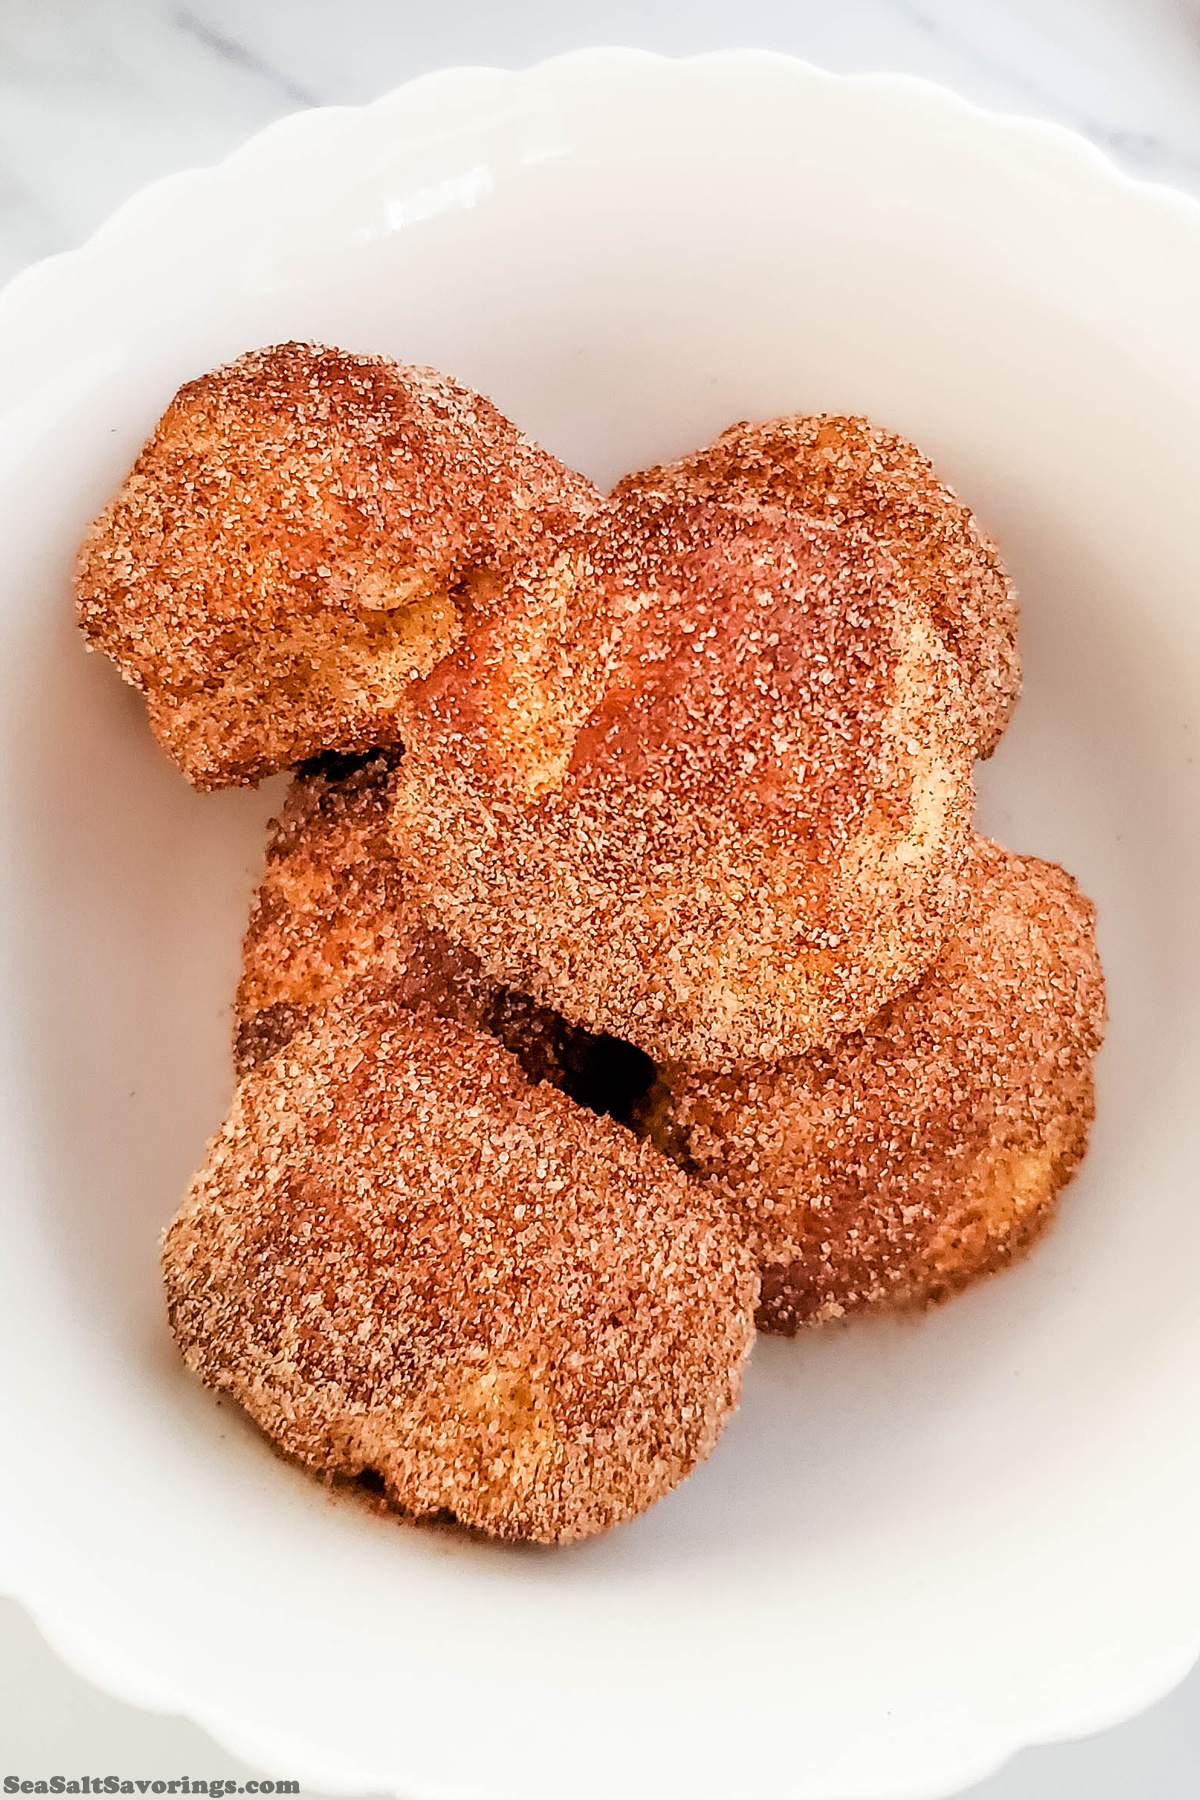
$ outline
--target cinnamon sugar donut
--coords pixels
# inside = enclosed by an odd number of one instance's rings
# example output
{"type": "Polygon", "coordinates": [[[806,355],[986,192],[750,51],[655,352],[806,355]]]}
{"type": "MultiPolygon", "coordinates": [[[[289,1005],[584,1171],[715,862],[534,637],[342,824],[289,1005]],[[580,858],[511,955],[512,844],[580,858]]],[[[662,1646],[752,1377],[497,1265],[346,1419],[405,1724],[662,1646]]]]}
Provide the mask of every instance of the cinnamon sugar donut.
{"type": "Polygon", "coordinates": [[[501,568],[542,529],[556,530],[597,498],[588,483],[526,440],[486,399],[433,370],[294,342],[255,351],[182,387],[117,495],[94,523],[80,552],[77,579],[80,622],[90,645],[105,652],[146,696],[153,730],[193,783],[205,788],[252,781],[328,750],[357,751],[398,742],[401,701],[411,679],[431,668],[456,639],[479,569],[501,568]]]}
{"type": "Polygon", "coordinates": [[[719,1068],[796,1053],[863,1025],[893,994],[914,983],[937,954],[960,905],[959,872],[969,842],[974,744],[958,667],[886,553],[845,527],[757,515],[701,498],[631,494],[561,540],[553,563],[522,567],[488,615],[469,622],[454,652],[414,689],[407,753],[396,777],[393,836],[425,915],[474,954],[495,979],[523,989],[576,1023],[632,1041],[652,1056],[719,1068]]]}
{"type": "Polygon", "coordinates": [[[423,1005],[465,1025],[482,1026],[495,1000],[496,988],[473,958],[413,914],[401,868],[388,839],[389,797],[397,757],[380,752],[362,759],[324,757],[292,780],[280,816],[272,822],[264,874],[253,904],[243,945],[242,970],[235,1000],[235,1063],[239,1076],[277,1053],[306,1019],[328,1001],[351,990],[390,994],[396,1006],[423,1005]]]}
{"type": "Polygon", "coordinates": [[[968,870],[970,913],[942,957],[915,989],[891,1002],[871,1025],[826,1051],[728,1076],[668,1069],[641,1112],[640,1127],[691,1170],[698,1188],[725,1201],[742,1223],[762,1274],[761,1328],[781,1332],[869,1308],[912,1308],[940,1300],[1015,1258],[1048,1223],[1057,1194],[1084,1154],[1093,1108],[1092,1060],[1104,1034],[1104,988],[1094,940],[1094,909],[1061,868],[978,839],[968,870]]]}
{"type": "Polygon", "coordinates": [[[421,919],[412,906],[409,879],[387,836],[395,757],[381,753],[361,759],[325,757],[292,780],[281,815],[273,822],[265,869],[243,944],[242,974],[235,1001],[235,1065],[239,1076],[269,1059],[329,1000],[348,993],[383,999],[396,1008],[418,1007],[490,1034],[516,1055],[530,1081],[549,1081],[583,1106],[626,1123],[655,1078],[654,1064],[631,1044],[574,1026],[524,993],[499,986],[485,975],[477,959],[421,919]]]}
{"type": "Polygon", "coordinates": [[[588,1536],[645,1510],[709,1453],[737,1400],[758,1288],[750,1257],[720,1205],[695,1191],[657,1150],[544,1085],[535,1087],[494,1039],[449,1021],[380,1004],[337,1000],[298,1030],[285,1050],[241,1081],[231,1110],[165,1239],[163,1256],[171,1324],[189,1367],[209,1385],[235,1397],[284,1452],[328,1479],[371,1474],[395,1509],[417,1518],[446,1517],[504,1538],[563,1542],[588,1536]]]}
{"type": "Polygon", "coordinates": [[[700,452],[626,477],[613,492],[617,498],[632,493],[709,498],[775,517],[807,516],[851,525],[890,554],[906,587],[921,604],[962,671],[978,755],[989,756],[1003,733],[1020,688],[1016,598],[995,546],[913,443],[860,417],[825,414],[784,416],[763,423],[737,423],[700,452]]]}

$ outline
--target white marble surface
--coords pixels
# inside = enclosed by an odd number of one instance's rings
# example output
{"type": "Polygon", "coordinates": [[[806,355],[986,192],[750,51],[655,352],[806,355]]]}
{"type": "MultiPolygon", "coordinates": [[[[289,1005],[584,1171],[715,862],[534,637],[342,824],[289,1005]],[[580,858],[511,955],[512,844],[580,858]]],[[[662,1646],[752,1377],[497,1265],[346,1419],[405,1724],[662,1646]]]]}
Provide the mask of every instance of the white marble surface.
{"type": "MultiPolygon", "coordinates": [[[[0,281],[38,257],[75,245],[120,201],[149,179],[218,157],[268,121],[303,105],[359,102],[419,73],[451,63],[518,65],[588,43],[622,43],[678,54],[742,43],[788,50],[838,70],[889,68],[937,79],[987,107],[1055,119],[1089,135],[1131,173],[1200,192],[1200,0],[590,0],[209,0],[0,0],[0,281]]],[[[0,1776],[117,1772],[129,1778],[249,1778],[251,1773],[191,1725],[135,1712],[94,1692],[65,1669],[15,1606],[0,1601],[0,1776]]],[[[1200,1793],[1200,1672],[1146,1716],[1082,1744],[1028,1751],[972,1792],[971,1800],[1196,1800],[1200,1793]]]]}
{"type": "Polygon", "coordinates": [[[589,0],[443,0],[432,6],[413,0],[0,0],[0,280],[34,258],[77,243],[119,201],[150,178],[219,156],[261,125],[298,106],[361,101],[404,79],[446,64],[469,62],[515,66],[589,42],[628,43],[677,54],[741,43],[788,49],[835,69],[897,68],[945,82],[985,106],[1042,115],[1085,131],[1133,172],[1200,191],[1200,3],[1196,0],[589,0]]]}

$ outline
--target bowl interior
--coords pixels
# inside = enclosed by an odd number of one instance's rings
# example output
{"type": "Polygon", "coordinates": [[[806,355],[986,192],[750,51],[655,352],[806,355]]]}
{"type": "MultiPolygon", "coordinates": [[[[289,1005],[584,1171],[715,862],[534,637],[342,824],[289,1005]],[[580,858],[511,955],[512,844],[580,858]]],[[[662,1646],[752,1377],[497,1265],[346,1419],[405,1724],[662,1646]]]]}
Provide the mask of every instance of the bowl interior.
{"type": "Polygon", "coordinates": [[[308,1782],[523,1796],[935,1793],[967,1779],[1026,1732],[1084,1730],[1161,1689],[1200,1640],[1200,1565],[1179,1555],[1197,1499],[1200,1211],[1196,1204],[1198,639],[1194,545],[1200,381],[1168,309],[1200,291],[1200,256],[1180,222],[1075,155],[938,99],[730,59],[685,73],[635,61],[430,85],[359,118],[283,135],[185,191],[162,215],[101,240],[9,331],[11,404],[4,420],[6,720],[9,1255],[1,1274],[23,1513],[45,1621],[97,1672],[147,1702],[186,1707],[245,1750],[308,1782]],[[701,443],[734,420],[796,410],[864,411],[924,446],[998,539],[1022,597],[1026,690],[1007,739],[980,775],[979,824],[1015,848],[1063,861],[1097,902],[1111,1007],[1093,1146],[1050,1238],[1024,1265],[932,1316],[759,1344],[741,1411],[708,1465],[642,1521],[569,1553],[514,1552],[397,1526],[313,1486],[179,1368],[163,1322],[155,1243],[229,1096],[229,1003],[266,820],[281,791],[194,796],[152,745],[138,700],[73,635],[68,577],[75,545],[180,381],[248,347],[296,335],[434,364],[487,392],[530,433],[601,481],[701,443]],[[141,1654],[103,1624],[118,1604],[141,1654]]]}

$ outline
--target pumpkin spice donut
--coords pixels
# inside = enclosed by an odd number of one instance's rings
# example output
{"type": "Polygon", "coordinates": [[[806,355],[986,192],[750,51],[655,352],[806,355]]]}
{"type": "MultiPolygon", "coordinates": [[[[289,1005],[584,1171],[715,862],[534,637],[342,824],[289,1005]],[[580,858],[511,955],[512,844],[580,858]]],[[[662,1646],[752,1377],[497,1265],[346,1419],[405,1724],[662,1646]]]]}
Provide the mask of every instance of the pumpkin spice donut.
{"type": "Polygon", "coordinates": [[[502,569],[543,530],[554,531],[596,501],[591,485],[530,443],[486,399],[436,371],[311,345],[291,343],[255,351],[182,387],[120,490],[91,528],[78,557],[77,584],[79,620],[90,646],[105,652],[147,699],[152,729],[192,782],[203,789],[250,782],[326,751],[354,752],[396,743],[405,688],[447,652],[480,594],[479,571],[502,569]]]}
{"type": "Polygon", "coordinates": [[[585,1107],[627,1123],[656,1076],[652,1061],[632,1045],[575,1027],[527,995],[495,984],[473,956],[423,921],[412,905],[409,879],[389,840],[388,825],[396,756],[380,753],[359,759],[337,756],[322,758],[292,780],[280,817],[273,822],[263,878],[254,901],[243,947],[242,973],[235,1001],[235,1065],[239,1077],[271,1058],[320,1007],[340,995],[374,996],[400,1008],[418,1007],[490,1034],[516,1055],[530,1081],[548,1081],[585,1107]]]}
{"type": "Polygon", "coordinates": [[[746,513],[707,499],[633,494],[606,507],[560,545],[555,560],[518,570],[492,611],[469,622],[455,651],[413,690],[406,755],[396,775],[392,834],[425,916],[473,953],[496,980],[521,989],[585,1028],[629,1040],[651,1056],[718,1068],[797,1053],[860,1026],[932,963],[961,904],[959,874],[969,843],[974,741],[958,667],[886,553],[846,528],[746,513]]]}
{"type": "Polygon", "coordinates": [[[170,1321],[188,1366],[210,1386],[233,1396],[284,1452],[327,1479],[370,1476],[394,1508],[417,1519],[445,1517],[503,1538],[566,1543],[637,1515],[677,1484],[712,1448],[738,1397],[759,1287],[750,1256],[721,1205],[698,1192],[651,1146],[545,1085],[535,1086],[493,1037],[424,1013],[348,999],[311,1016],[283,1051],[246,1077],[163,1244],[170,1321]]]}
{"type": "Polygon", "coordinates": [[[826,1051],[728,1076],[667,1069],[641,1109],[639,1127],[690,1170],[699,1188],[725,1201],[740,1220],[761,1268],[760,1327],[791,1335],[802,1326],[872,1308],[907,1309],[935,1303],[1012,1260],[1047,1226],[1058,1193],[1084,1154],[1093,1110],[1092,1061],[1105,1029],[1104,986],[1094,940],[1094,910],[1064,870],[980,839],[970,860],[968,917],[938,963],[913,990],[893,1001],[869,1027],[826,1051]]]}
{"type": "Polygon", "coordinates": [[[823,413],[733,425],[706,448],[668,464],[632,474],[616,486],[615,498],[634,493],[710,498],[779,517],[807,516],[851,525],[889,552],[910,592],[927,608],[930,619],[963,673],[978,756],[990,756],[1004,731],[1020,688],[1016,597],[996,548],[926,458],[907,440],[860,417],[823,413]]]}

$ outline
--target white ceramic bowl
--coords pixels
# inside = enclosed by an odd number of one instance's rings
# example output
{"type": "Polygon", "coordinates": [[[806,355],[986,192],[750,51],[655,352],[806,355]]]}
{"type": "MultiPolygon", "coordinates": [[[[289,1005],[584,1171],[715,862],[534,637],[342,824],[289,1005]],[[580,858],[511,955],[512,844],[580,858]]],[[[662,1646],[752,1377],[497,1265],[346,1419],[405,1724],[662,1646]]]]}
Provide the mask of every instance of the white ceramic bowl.
{"type": "Polygon", "coordinates": [[[514,74],[461,70],[421,81],[364,110],[302,114],[268,130],[223,166],[148,189],[81,251],[27,272],[0,301],[4,731],[3,1200],[0,1574],[71,1662],[130,1701],[188,1714],[273,1775],[429,1800],[899,1800],[957,1789],[1023,1743],[1098,1729],[1154,1699],[1182,1674],[1200,1645],[1200,964],[1200,605],[1200,208],[1125,179],[1060,130],[992,118],[908,79],[837,79],[778,56],[729,54],[682,64],[604,51],[514,74]],[[600,480],[700,443],[732,420],[798,409],[864,410],[924,445],[998,536],[1024,596],[1026,694],[1002,751],[982,774],[981,822],[1016,848],[1063,860],[1098,901],[1113,1013],[1092,1152],[1051,1239],[1027,1264],[920,1323],[871,1325],[758,1347],[742,1411],[708,1465],[642,1521],[570,1553],[519,1553],[407,1529],[328,1498],[183,1374],[163,1325],[155,1241],[227,1100],[228,999],[271,793],[196,797],[152,745],[138,700],[75,639],[68,596],[72,551],[179,382],[247,347],[295,335],[430,362],[490,393],[523,426],[600,480]]]}

